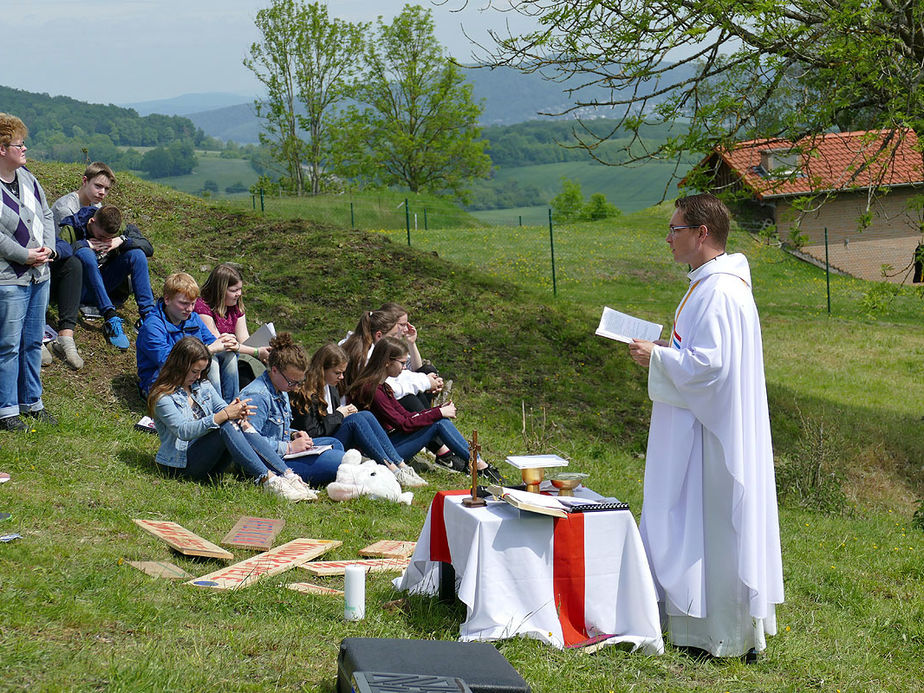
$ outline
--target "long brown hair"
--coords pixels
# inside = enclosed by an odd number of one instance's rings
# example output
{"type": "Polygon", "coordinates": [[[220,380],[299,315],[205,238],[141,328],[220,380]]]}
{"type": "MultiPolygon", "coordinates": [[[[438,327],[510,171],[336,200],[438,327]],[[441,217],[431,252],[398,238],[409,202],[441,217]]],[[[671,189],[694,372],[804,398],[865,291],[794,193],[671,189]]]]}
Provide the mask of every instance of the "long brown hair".
{"type": "MultiPolygon", "coordinates": [[[[148,413],[153,416],[154,408],[157,401],[162,396],[172,394],[183,384],[187,374],[194,364],[202,360],[209,361],[211,357],[207,347],[197,338],[192,336],[183,338],[173,346],[150,391],[147,402],[148,413]]],[[[207,370],[203,370],[200,380],[207,376],[207,370]]]]}
{"type": "MultiPolygon", "coordinates": [[[[242,277],[238,269],[230,263],[223,263],[216,266],[211,272],[201,288],[201,299],[218,315],[224,319],[228,308],[225,303],[225,295],[229,287],[242,282],[242,277]]],[[[244,313],[243,295],[238,299],[237,306],[240,312],[244,313]]]]}
{"type": "Polygon", "coordinates": [[[394,328],[403,313],[388,309],[363,312],[354,332],[347,339],[342,346],[348,357],[348,363],[344,383],[349,387],[365,366],[367,353],[374,342],[374,335],[378,332],[385,334],[394,328]]]}
{"type": "Polygon", "coordinates": [[[408,347],[405,341],[389,337],[385,337],[377,342],[372,354],[356,380],[351,384],[348,397],[350,401],[360,408],[368,408],[373,401],[376,389],[386,381],[388,363],[394,359],[399,359],[408,355],[408,347]]]}
{"type": "Polygon", "coordinates": [[[320,348],[312,355],[304,383],[290,393],[290,401],[293,411],[304,413],[308,411],[311,402],[315,401],[318,405],[318,411],[321,416],[327,416],[327,411],[325,370],[348,363],[347,355],[341,347],[333,343],[327,343],[320,348]]]}

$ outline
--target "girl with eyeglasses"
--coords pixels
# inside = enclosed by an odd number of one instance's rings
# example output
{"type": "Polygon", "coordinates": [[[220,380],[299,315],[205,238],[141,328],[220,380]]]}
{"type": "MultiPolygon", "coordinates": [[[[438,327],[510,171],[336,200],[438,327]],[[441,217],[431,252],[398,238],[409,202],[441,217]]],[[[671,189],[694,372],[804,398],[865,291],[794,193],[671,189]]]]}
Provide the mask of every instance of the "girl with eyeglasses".
{"type": "Polygon", "coordinates": [[[267,370],[242,390],[241,397],[250,398],[254,411],[248,419],[256,430],[255,435],[261,435],[284,459],[288,454],[287,463],[304,481],[316,487],[328,484],[336,478],[338,468],[344,456],[344,445],[334,437],[321,436],[314,438],[304,431],[293,429],[289,393],[304,384],[309,364],[308,358],[300,345],[296,344],[289,333],[282,332],[269,342],[271,349],[267,361],[267,370]],[[316,446],[328,446],[332,449],[313,453],[309,452],[316,446]]]}

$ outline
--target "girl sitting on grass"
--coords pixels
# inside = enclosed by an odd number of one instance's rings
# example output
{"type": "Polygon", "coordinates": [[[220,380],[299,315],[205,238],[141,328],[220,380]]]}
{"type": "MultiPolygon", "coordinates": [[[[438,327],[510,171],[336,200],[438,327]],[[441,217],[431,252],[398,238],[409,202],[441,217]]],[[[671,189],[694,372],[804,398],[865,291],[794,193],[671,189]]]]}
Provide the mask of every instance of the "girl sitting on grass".
{"type": "Polygon", "coordinates": [[[359,411],[354,404],[336,405],[340,402],[337,386],[343,379],[348,360],[342,348],[335,344],[330,343],[323,346],[312,356],[304,383],[289,394],[293,413],[293,427],[306,432],[310,437],[332,436],[348,448],[356,448],[380,464],[386,465],[404,486],[417,487],[427,485],[412,469],[405,465],[401,456],[394,448],[388,436],[373,414],[368,411],[359,411]]]}
{"type": "MultiPolygon", "coordinates": [[[[232,264],[222,263],[214,268],[202,287],[194,308],[208,329],[218,338],[225,333],[236,338],[237,350],[220,352],[216,356],[220,363],[222,397],[228,402],[239,394],[240,380],[238,354],[249,355],[265,363],[269,353],[269,347],[257,348],[243,345],[245,341],[250,338],[242,296],[242,278],[240,272],[232,264]]],[[[253,373],[250,373],[247,382],[253,381],[253,373]]]]}
{"type": "MultiPolygon", "coordinates": [[[[304,384],[309,363],[307,356],[301,346],[295,343],[289,333],[283,332],[270,341],[271,350],[268,359],[268,367],[261,375],[243,389],[242,396],[250,397],[254,411],[249,420],[257,432],[280,456],[304,453],[316,446],[332,446],[328,450],[289,458],[289,464],[302,479],[313,486],[325,485],[336,479],[337,470],[344,457],[344,447],[339,440],[333,437],[313,437],[301,430],[293,430],[289,394],[304,384]]],[[[351,455],[359,456],[358,451],[349,451],[351,455]]]]}
{"type": "Polygon", "coordinates": [[[172,348],[151,389],[148,399],[148,409],[161,442],[155,461],[165,473],[200,480],[220,476],[234,461],[243,472],[266,490],[290,501],[316,499],[316,494],[305,487],[272,447],[265,444],[262,437],[242,432],[253,409],[247,399],[236,398],[230,405],[221,398],[206,377],[211,355],[203,343],[195,337],[184,337],[172,348]]]}
{"type": "MultiPolygon", "coordinates": [[[[456,417],[456,407],[452,402],[417,412],[408,411],[395,398],[393,390],[386,382],[387,378],[396,376],[402,371],[409,356],[409,351],[406,342],[390,337],[383,337],[377,343],[365,367],[349,390],[348,399],[359,408],[371,410],[387,433],[395,449],[404,459],[408,459],[418,452],[437,435],[445,442],[436,452],[438,464],[459,471],[469,471],[469,450],[467,441],[449,419],[456,417]]],[[[479,458],[478,463],[479,472],[492,483],[502,483],[499,472],[479,458]]]]}

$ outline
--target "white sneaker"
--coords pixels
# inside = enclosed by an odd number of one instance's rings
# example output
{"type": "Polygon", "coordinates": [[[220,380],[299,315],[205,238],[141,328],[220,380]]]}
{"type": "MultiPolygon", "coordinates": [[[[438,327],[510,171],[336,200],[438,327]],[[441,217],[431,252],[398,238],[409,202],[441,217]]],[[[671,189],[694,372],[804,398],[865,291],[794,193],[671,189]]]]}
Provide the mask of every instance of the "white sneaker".
{"type": "Polygon", "coordinates": [[[50,351],[56,356],[66,363],[71,369],[78,370],[82,368],[84,363],[77,350],[73,337],[63,336],[60,335],[49,343],[50,351]]]}
{"type": "Polygon", "coordinates": [[[41,366],[44,367],[49,366],[53,362],[53,358],[51,353],[48,349],[44,343],[43,343],[41,347],[41,366]]]}
{"type": "Polygon", "coordinates": [[[314,489],[313,489],[293,470],[289,469],[282,477],[284,479],[297,490],[305,494],[303,500],[317,500],[318,496],[314,489]]]}
{"type": "Polygon", "coordinates": [[[405,487],[421,487],[426,486],[429,484],[417,474],[410,466],[405,465],[398,467],[395,476],[399,483],[405,487]]]}
{"type": "Polygon", "coordinates": [[[297,489],[281,476],[274,475],[267,478],[263,484],[265,490],[291,502],[297,502],[305,499],[306,496],[301,489],[297,489]]]}

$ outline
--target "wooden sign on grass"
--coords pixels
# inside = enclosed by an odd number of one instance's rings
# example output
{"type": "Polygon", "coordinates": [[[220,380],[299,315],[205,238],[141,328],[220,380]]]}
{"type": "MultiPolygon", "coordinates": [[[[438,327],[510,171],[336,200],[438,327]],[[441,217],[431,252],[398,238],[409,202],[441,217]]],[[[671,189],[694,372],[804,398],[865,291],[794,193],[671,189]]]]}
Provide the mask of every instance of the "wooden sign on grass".
{"type": "Polygon", "coordinates": [[[242,516],[223,539],[221,543],[226,545],[263,551],[272,547],[274,539],[281,531],[285,524],[285,519],[270,519],[242,516]]]}
{"type": "Polygon", "coordinates": [[[340,575],[345,573],[346,566],[359,565],[365,567],[368,572],[386,572],[390,571],[397,572],[403,571],[410,563],[410,558],[380,558],[376,559],[356,560],[313,562],[303,564],[299,567],[315,575],[320,576],[340,575]]]}
{"type": "Polygon", "coordinates": [[[341,545],[342,541],[299,538],[265,552],[253,556],[238,563],[234,564],[187,582],[188,584],[222,590],[242,588],[250,585],[265,577],[272,576],[309,561],[313,558],[341,545]]]}
{"type": "Polygon", "coordinates": [[[305,582],[298,582],[286,585],[286,588],[304,593],[325,595],[330,596],[344,596],[344,591],[305,582]]]}
{"type": "Polygon", "coordinates": [[[407,558],[412,555],[416,547],[416,542],[412,541],[381,540],[358,551],[361,556],[391,558],[407,558]]]}
{"type": "Polygon", "coordinates": [[[153,577],[175,579],[184,579],[193,577],[192,575],[181,568],[169,562],[163,561],[128,561],[129,565],[153,577]]]}
{"type": "Polygon", "coordinates": [[[202,538],[176,523],[167,521],[144,520],[134,519],[133,521],[143,529],[166,543],[177,551],[185,555],[189,555],[225,559],[233,559],[233,554],[202,538]]]}

